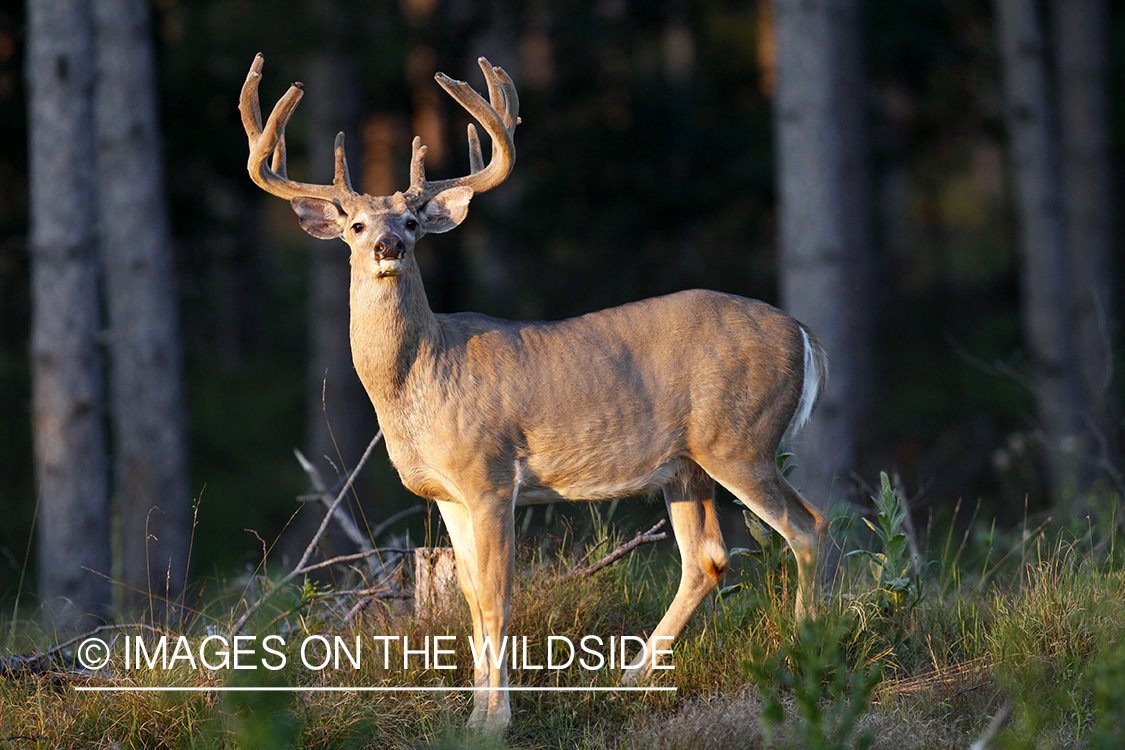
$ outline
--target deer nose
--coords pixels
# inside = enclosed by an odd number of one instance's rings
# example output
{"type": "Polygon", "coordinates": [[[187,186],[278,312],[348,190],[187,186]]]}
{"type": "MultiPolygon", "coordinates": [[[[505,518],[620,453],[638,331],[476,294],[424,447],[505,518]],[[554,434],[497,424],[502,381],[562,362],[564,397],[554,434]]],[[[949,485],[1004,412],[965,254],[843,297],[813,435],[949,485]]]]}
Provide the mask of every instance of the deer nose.
{"type": "Polygon", "coordinates": [[[401,259],[404,255],[404,246],[402,240],[397,236],[388,234],[380,237],[375,241],[373,252],[375,258],[379,260],[394,260],[401,259]]]}

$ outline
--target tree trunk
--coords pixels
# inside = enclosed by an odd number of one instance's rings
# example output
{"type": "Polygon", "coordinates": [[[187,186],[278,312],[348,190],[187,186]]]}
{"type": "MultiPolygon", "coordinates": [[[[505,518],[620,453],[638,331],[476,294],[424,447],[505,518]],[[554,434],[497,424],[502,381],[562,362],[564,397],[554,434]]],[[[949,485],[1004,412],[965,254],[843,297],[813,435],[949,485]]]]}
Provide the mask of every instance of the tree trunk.
{"type": "Polygon", "coordinates": [[[780,221],[779,240],[780,299],[783,307],[821,336],[829,356],[831,376],[829,386],[795,449],[799,471],[793,478],[813,503],[824,508],[831,495],[839,496],[855,461],[860,389],[857,374],[868,349],[869,318],[859,313],[856,285],[869,236],[869,199],[859,194],[868,186],[863,119],[864,89],[858,55],[858,9],[855,0],[773,0],[772,11],[776,49],[774,113],[780,221]]]}
{"type": "Polygon", "coordinates": [[[1063,207],[1074,319],[1073,342],[1085,405],[1083,431],[1087,433],[1079,479],[1081,489],[1107,474],[1119,476],[1120,456],[1117,440],[1117,406],[1113,398],[1113,338],[1116,304],[1114,292],[1112,197],[1110,166],[1108,79],[1109,15],[1106,0],[1054,0],[1054,45],[1061,118],[1063,207]]]}
{"type": "Polygon", "coordinates": [[[109,321],[108,342],[114,466],[113,490],[125,610],[148,604],[155,619],[161,619],[165,603],[175,597],[185,583],[190,527],[190,516],[176,292],[164,190],[149,6],[146,0],[93,0],[97,69],[96,112],[99,226],[109,321]]]}
{"type": "Polygon", "coordinates": [[[109,528],[99,335],[98,271],[95,238],[95,155],[93,109],[94,59],[90,6],[87,0],[29,0],[27,66],[29,105],[32,320],[31,341],[34,445],[39,497],[38,530],[39,590],[48,627],[70,628],[88,619],[108,616],[111,601],[109,528]]]}
{"type": "MultiPolygon", "coordinates": [[[[309,325],[309,360],[307,377],[306,432],[309,458],[326,478],[336,477],[353,466],[362,454],[373,432],[373,410],[352,364],[349,334],[349,299],[350,269],[348,248],[339,241],[326,242],[308,236],[310,255],[309,325]]],[[[350,162],[353,184],[362,184],[356,165],[361,164],[360,139],[356,137],[358,116],[358,84],[348,64],[335,53],[316,53],[307,62],[306,89],[316,94],[318,104],[308,110],[307,157],[311,182],[331,184],[334,175],[333,147],[336,134],[343,131],[350,146],[350,162]]],[[[310,515],[298,528],[311,534],[304,524],[319,522],[310,515]]]]}
{"type": "Polygon", "coordinates": [[[1082,406],[1069,335],[1072,325],[1058,146],[1049,105],[1044,42],[1034,0],[995,0],[995,9],[1003,69],[1010,156],[1014,175],[1021,267],[1022,317],[1025,337],[1031,357],[1048,490],[1055,505],[1073,498],[1077,485],[1077,466],[1081,449],[1079,423],[1082,406]]]}
{"type": "Polygon", "coordinates": [[[876,331],[882,297],[878,274],[879,257],[875,237],[875,195],[873,165],[869,139],[867,70],[863,53],[863,23],[859,0],[849,0],[841,4],[835,30],[838,37],[839,59],[836,82],[838,103],[842,125],[843,148],[844,216],[849,256],[847,265],[849,302],[853,319],[852,348],[850,365],[852,372],[851,408],[858,461],[873,440],[875,404],[879,387],[876,364],[876,331]]]}

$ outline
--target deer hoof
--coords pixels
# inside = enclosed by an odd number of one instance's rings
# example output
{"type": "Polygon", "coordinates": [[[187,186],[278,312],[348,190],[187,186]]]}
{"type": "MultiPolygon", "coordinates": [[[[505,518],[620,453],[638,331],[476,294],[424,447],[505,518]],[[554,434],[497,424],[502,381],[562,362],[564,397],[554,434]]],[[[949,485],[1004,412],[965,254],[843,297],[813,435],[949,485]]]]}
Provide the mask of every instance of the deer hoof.
{"type": "Polygon", "coordinates": [[[632,668],[626,670],[622,678],[622,684],[626,687],[635,687],[647,682],[648,677],[641,668],[632,668]]]}
{"type": "Polygon", "coordinates": [[[489,712],[485,707],[474,709],[467,723],[468,729],[481,734],[497,736],[501,734],[509,727],[511,714],[510,709],[489,712]]]}

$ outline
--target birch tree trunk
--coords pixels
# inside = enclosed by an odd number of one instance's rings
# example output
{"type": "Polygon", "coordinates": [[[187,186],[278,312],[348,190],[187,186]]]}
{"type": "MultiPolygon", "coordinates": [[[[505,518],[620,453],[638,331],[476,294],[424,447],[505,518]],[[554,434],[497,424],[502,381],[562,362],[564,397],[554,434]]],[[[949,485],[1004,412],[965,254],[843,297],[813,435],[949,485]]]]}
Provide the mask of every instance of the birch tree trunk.
{"type": "Polygon", "coordinates": [[[27,62],[29,121],[32,317],[31,344],[34,447],[39,497],[38,528],[38,580],[48,627],[70,628],[109,614],[110,546],[99,324],[98,271],[95,231],[94,54],[89,0],[28,0],[27,62]]]}
{"type": "Polygon", "coordinates": [[[1052,122],[1047,82],[1044,40],[1034,0],[994,0],[1004,79],[1005,113],[1016,196],[1019,253],[1021,260],[1021,305],[1025,339],[1030,353],[1037,399],[1037,412],[1049,493],[1056,504],[1067,503],[1076,491],[1078,460],[1082,450],[1079,423],[1082,405],[1070,337],[1072,323],[1057,134],[1052,122]]]}
{"type": "Polygon", "coordinates": [[[99,226],[109,324],[107,339],[111,388],[110,408],[113,442],[113,495],[119,543],[119,571],[126,611],[145,604],[159,621],[166,602],[175,597],[185,583],[190,533],[190,517],[176,291],[165,199],[149,6],[146,0],[92,0],[97,58],[96,116],[99,226]]]}
{"type": "Polygon", "coordinates": [[[1086,436],[1079,480],[1082,488],[1106,473],[1120,477],[1120,455],[1117,440],[1117,405],[1112,398],[1116,299],[1114,293],[1112,194],[1110,163],[1108,82],[1109,78],[1109,9],[1105,0],[1053,0],[1054,44],[1061,124],[1063,207],[1066,230],[1066,252],[1070,275],[1070,291],[1074,317],[1073,342],[1085,407],[1081,427],[1086,436]]]}
{"type": "Polygon", "coordinates": [[[864,91],[858,54],[858,7],[855,0],[773,0],[772,9],[776,50],[774,111],[780,220],[779,261],[781,303],[785,310],[810,327],[823,340],[830,360],[830,384],[795,450],[799,469],[794,479],[812,503],[824,507],[831,496],[840,496],[856,457],[856,427],[860,412],[858,372],[863,358],[869,356],[869,319],[859,313],[857,289],[862,256],[868,250],[869,226],[865,213],[870,204],[862,194],[868,184],[863,124],[864,91]]]}

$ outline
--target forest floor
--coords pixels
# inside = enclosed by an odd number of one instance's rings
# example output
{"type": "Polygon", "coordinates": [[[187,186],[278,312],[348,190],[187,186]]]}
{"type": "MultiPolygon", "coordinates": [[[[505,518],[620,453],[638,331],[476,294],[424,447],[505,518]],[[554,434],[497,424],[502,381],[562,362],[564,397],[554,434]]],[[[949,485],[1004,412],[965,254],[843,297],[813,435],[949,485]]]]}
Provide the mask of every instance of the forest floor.
{"type": "Polygon", "coordinates": [[[632,649],[659,619],[678,585],[679,565],[671,543],[643,546],[592,576],[559,576],[627,540],[595,509],[583,527],[523,548],[509,631],[515,638],[511,685],[551,690],[512,692],[512,725],[502,737],[481,736],[462,729],[470,711],[473,658],[467,607],[459,596],[445,609],[417,617],[406,600],[389,598],[354,607],[360,599],[340,586],[294,582],[280,587],[258,575],[222,586],[225,593],[166,624],[118,624],[51,651],[49,660],[19,660],[19,655],[45,654],[51,639],[26,621],[4,620],[0,646],[0,748],[379,748],[500,747],[523,748],[834,748],[1061,747],[1120,748],[1125,744],[1125,563],[1119,520],[1112,510],[1080,529],[1029,520],[1007,534],[952,518],[947,530],[924,529],[921,544],[911,537],[893,493],[883,492],[870,516],[833,521],[834,535],[854,551],[841,557],[812,622],[793,616],[795,569],[782,541],[747,517],[754,547],[736,550],[722,589],[706,599],[672,647],[671,668],[661,671],[650,692],[618,692],[621,638],[632,649]],[[262,604],[234,639],[234,625],[250,601],[262,604]]]}

